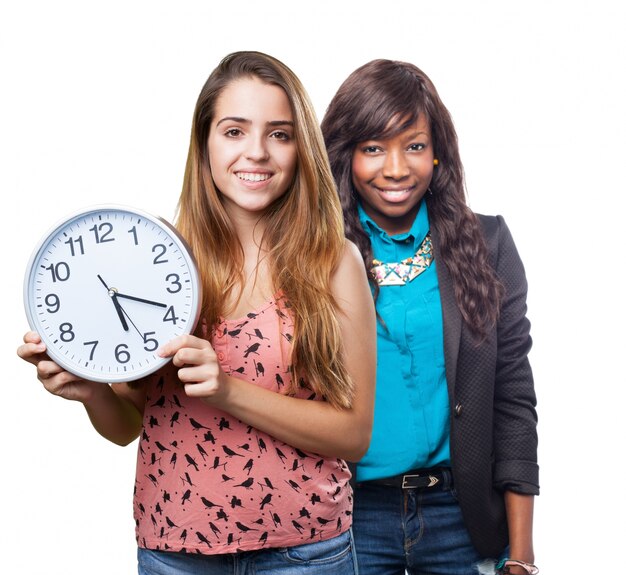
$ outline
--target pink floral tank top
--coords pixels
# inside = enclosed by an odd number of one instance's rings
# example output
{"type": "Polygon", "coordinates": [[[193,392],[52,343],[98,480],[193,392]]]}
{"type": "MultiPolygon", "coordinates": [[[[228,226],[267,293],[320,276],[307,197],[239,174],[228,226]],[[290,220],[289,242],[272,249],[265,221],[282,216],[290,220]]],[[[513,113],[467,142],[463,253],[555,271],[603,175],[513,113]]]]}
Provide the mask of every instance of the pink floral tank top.
{"type": "MultiPolygon", "coordinates": [[[[197,399],[187,397],[176,375],[176,369],[171,363],[149,378],[142,433],[139,443],[134,500],[134,512],[138,545],[143,548],[210,554],[224,553],[272,547],[284,547],[331,538],[347,530],[351,524],[352,493],[349,484],[350,473],[344,461],[300,450],[284,443],[197,399]]],[[[222,320],[213,330],[211,341],[224,372],[279,393],[285,393],[291,382],[289,362],[293,325],[287,302],[278,297],[240,320],[222,320]]],[[[320,400],[310,389],[301,388],[296,396],[312,400],[320,400]]]]}

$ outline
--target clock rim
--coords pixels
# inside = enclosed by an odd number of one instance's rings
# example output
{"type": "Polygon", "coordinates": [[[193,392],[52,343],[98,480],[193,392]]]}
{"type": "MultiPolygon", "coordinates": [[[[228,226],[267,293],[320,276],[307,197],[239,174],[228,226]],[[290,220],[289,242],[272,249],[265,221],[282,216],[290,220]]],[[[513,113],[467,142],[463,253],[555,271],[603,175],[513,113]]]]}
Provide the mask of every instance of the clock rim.
{"type": "Polygon", "coordinates": [[[119,383],[138,380],[157,371],[170,362],[172,358],[164,358],[147,368],[126,372],[117,376],[98,376],[95,372],[91,372],[67,363],[54,347],[49,346],[50,341],[47,335],[38,332],[39,322],[35,321],[30,299],[30,280],[33,275],[33,266],[43,247],[49,239],[70,221],[95,212],[106,211],[122,211],[131,213],[146,219],[165,229],[179,245],[188,257],[192,288],[197,295],[193,303],[189,321],[182,334],[189,334],[194,332],[200,316],[202,305],[202,285],[199,274],[197,261],[189,245],[178,230],[165,218],[125,204],[111,204],[107,203],[87,206],[74,211],[56,221],[40,238],[31,254],[25,269],[23,288],[23,301],[28,323],[31,330],[37,331],[41,339],[46,345],[46,354],[65,370],[86,380],[101,383],[119,383]]]}

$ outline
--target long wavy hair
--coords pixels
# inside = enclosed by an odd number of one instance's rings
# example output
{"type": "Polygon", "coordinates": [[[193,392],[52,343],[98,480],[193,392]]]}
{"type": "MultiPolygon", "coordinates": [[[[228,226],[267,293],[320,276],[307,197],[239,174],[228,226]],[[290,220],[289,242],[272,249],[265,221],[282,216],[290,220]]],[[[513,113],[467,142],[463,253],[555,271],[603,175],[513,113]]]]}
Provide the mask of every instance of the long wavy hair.
{"type": "Polygon", "coordinates": [[[300,81],[290,69],[278,60],[263,53],[246,51],[232,53],[225,57],[210,75],[201,91],[194,111],[189,149],[183,186],[177,210],[177,227],[190,245],[197,260],[203,288],[202,317],[213,326],[225,312],[224,306],[228,296],[243,286],[244,253],[236,232],[223,206],[220,193],[213,182],[209,162],[208,138],[217,100],[222,92],[231,82],[243,78],[254,78],[283,89],[289,101],[293,117],[297,157],[296,173],[289,189],[265,212],[265,230],[261,245],[268,250],[270,271],[274,290],[286,296],[295,320],[291,361],[292,377],[291,392],[306,384],[336,407],[350,407],[353,394],[353,383],[345,367],[338,315],[339,311],[330,289],[331,276],[344,250],[345,240],[342,214],[319,125],[312,105],[300,81]]]}
{"type": "MultiPolygon", "coordinates": [[[[425,196],[431,228],[435,230],[438,241],[435,257],[446,263],[451,275],[456,299],[464,321],[478,341],[482,341],[497,320],[504,289],[489,262],[485,240],[478,219],[466,204],[464,173],[459,153],[457,136],[451,116],[441,100],[431,80],[417,67],[409,63],[380,59],[371,61],[354,71],[343,83],[329,105],[322,123],[322,128],[333,173],[336,181],[343,210],[347,237],[358,245],[368,271],[372,266],[372,250],[369,238],[361,226],[357,211],[358,195],[353,185],[351,166],[355,146],[362,141],[389,138],[402,132],[415,123],[420,115],[424,114],[430,125],[434,154],[439,161],[434,170],[429,192],[425,196]]],[[[369,278],[377,296],[378,290],[374,280],[369,278]]]]}

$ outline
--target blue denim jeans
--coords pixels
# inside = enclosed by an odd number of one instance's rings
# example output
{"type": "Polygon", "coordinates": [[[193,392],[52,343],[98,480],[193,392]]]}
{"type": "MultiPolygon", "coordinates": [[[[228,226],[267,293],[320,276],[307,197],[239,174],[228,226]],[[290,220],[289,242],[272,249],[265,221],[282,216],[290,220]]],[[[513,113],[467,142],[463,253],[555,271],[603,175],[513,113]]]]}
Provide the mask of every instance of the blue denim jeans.
{"type": "Polygon", "coordinates": [[[292,547],[267,549],[228,554],[207,555],[138,549],[138,575],[298,575],[358,575],[353,553],[354,544],[351,531],[349,530],[339,536],[326,540],[292,547]]]}
{"type": "Polygon", "coordinates": [[[360,575],[404,575],[406,571],[410,575],[471,575],[494,573],[495,559],[482,558],[471,543],[451,481],[451,474],[446,470],[443,487],[429,489],[406,489],[365,483],[357,484],[354,497],[353,530],[360,575]]]}

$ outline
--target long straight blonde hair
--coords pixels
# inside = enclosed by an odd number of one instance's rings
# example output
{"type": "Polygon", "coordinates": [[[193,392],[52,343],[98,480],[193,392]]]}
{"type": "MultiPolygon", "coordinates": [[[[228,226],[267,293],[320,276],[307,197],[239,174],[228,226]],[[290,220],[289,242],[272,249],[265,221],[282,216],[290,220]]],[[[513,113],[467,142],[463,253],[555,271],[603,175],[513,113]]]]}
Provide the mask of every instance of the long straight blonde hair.
{"type": "Polygon", "coordinates": [[[266,222],[263,244],[268,250],[270,271],[274,290],[286,296],[295,321],[291,363],[293,392],[306,381],[311,388],[336,407],[350,407],[353,394],[353,384],[346,370],[338,318],[339,309],[330,289],[330,280],[343,252],[345,242],[342,212],[315,112],[300,81],[289,68],[273,57],[257,52],[234,52],[225,57],[211,74],[201,91],[195,108],[184,181],[177,212],[177,227],[191,246],[197,260],[203,288],[202,317],[212,326],[225,311],[224,304],[228,295],[243,285],[243,249],[212,179],[208,158],[208,136],[218,97],[231,82],[241,78],[255,78],[283,89],[289,101],[294,120],[294,134],[297,152],[296,173],[290,187],[264,214],[266,222]]]}

